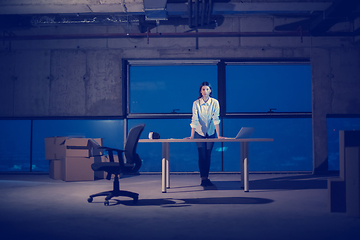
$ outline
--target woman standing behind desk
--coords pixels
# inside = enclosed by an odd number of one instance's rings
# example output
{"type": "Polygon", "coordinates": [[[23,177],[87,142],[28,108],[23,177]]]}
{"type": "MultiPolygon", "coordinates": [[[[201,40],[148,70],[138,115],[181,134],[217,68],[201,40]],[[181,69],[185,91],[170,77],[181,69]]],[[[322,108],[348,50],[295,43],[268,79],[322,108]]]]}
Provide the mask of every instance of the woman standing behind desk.
{"type": "MultiPolygon", "coordinates": [[[[191,132],[191,136],[185,139],[202,138],[215,138],[216,134],[218,139],[223,139],[220,133],[219,123],[220,123],[219,115],[220,109],[218,100],[212,97],[212,90],[211,85],[207,82],[203,82],[200,86],[198,99],[194,101],[192,109],[191,132]]],[[[210,166],[211,160],[211,154],[214,142],[196,142],[199,154],[199,168],[201,180],[201,186],[213,186],[213,183],[208,179],[209,175],[210,166]]]]}

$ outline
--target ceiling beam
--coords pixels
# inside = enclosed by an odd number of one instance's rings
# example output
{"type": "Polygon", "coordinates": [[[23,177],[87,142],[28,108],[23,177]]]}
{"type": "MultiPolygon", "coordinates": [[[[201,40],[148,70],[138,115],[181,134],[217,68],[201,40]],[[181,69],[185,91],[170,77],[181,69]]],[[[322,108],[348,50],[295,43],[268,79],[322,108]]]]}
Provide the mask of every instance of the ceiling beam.
{"type": "Polygon", "coordinates": [[[357,10],[360,3],[359,1],[349,0],[335,0],[332,5],[328,7],[325,11],[313,20],[310,25],[310,33],[315,36],[323,35],[326,32],[333,26],[337,23],[345,21],[353,20],[358,13],[353,10],[357,10]]]}
{"type": "MultiPolygon", "coordinates": [[[[286,14],[305,14],[307,15],[317,11],[323,11],[329,7],[332,4],[328,2],[294,2],[268,3],[262,2],[254,3],[230,2],[225,3],[217,2],[212,2],[212,15],[263,15],[286,14]]],[[[167,10],[169,15],[179,15],[184,17],[188,15],[188,3],[167,3],[167,10]]]]}
{"type": "Polygon", "coordinates": [[[52,1],[44,0],[26,0],[6,1],[0,0],[0,15],[19,14],[64,14],[77,13],[81,14],[98,13],[121,13],[144,14],[144,4],[143,0],[108,0],[104,1],[82,0],[50,0],[52,1]]]}
{"type": "MultiPolygon", "coordinates": [[[[95,13],[118,13],[145,14],[145,9],[154,9],[159,8],[164,9],[164,0],[110,0],[102,1],[80,0],[54,0],[50,1],[42,0],[32,0],[0,1],[0,15],[17,14],[57,14],[82,13],[86,14],[95,13]]],[[[225,3],[223,2],[214,2],[211,15],[258,14],[279,14],[283,13],[296,14],[308,14],[315,11],[324,11],[332,4],[328,2],[292,2],[270,3],[262,2],[255,3],[243,2],[230,2],[225,3]]],[[[166,3],[166,10],[169,15],[175,15],[188,16],[188,2],[182,3],[166,3]]]]}

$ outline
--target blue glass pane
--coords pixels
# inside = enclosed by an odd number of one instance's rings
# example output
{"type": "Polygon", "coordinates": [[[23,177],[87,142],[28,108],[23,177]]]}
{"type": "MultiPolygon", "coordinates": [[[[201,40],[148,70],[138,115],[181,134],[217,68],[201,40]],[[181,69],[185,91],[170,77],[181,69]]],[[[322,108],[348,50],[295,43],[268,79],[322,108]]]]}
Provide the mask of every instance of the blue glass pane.
{"type": "Polygon", "coordinates": [[[198,98],[200,84],[205,81],[209,82],[212,86],[213,97],[217,98],[217,66],[182,66],[130,66],[130,113],[170,113],[174,110],[179,113],[190,113],[193,101],[198,98]]]}
{"type": "MultiPolygon", "coordinates": [[[[134,119],[129,121],[129,129],[134,126],[144,123],[146,124],[144,131],[142,134],[141,138],[148,138],[148,134],[152,131],[160,134],[161,138],[182,138],[190,136],[191,129],[190,126],[190,119],[134,119]]],[[[170,143],[169,147],[170,151],[170,171],[175,172],[191,172],[198,171],[198,151],[195,143],[170,143]]],[[[140,172],[161,172],[162,151],[162,147],[161,143],[139,143],[138,146],[137,151],[143,162],[140,172]]],[[[220,146],[220,144],[216,143],[213,150],[212,155],[211,171],[221,171],[221,153],[214,150],[220,146]]]]}
{"type": "Polygon", "coordinates": [[[95,138],[103,138],[103,145],[109,147],[124,149],[124,129],[123,120],[34,120],[33,125],[33,171],[41,171],[48,172],[48,162],[45,158],[45,152],[44,139],[47,137],[61,136],[95,138]]]}
{"type": "MultiPolygon", "coordinates": [[[[253,142],[249,143],[249,171],[312,171],[312,123],[311,118],[276,118],[274,119],[227,119],[223,120],[224,126],[224,136],[231,137],[235,137],[241,127],[255,127],[255,131],[252,137],[257,138],[273,138],[274,142],[253,142]]],[[[240,143],[224,143],[224,171],[239,171],[240,167],[240,143]]]]}
{"type": "Polygon", "coordinates": [[[31,124],[31,120],[0,120],[0,150],[1,154],[0,161],[0,171],[30,171],[30,144],[31,124]]]}
{"type": "Polygon", "coordinates": [[[348,117],[340,118],[342,117],[338,118],[327,118],[327,132],[328,154],[328,170],[335,170],[335,171],[339,170],[339,131],[342,130],[360,130],[360,118],[356,117],[352,118],[353,117],[348,117]]]}
{"type": "Polygon", "coordinates": [[[312,112],[311,95],[311,69],[309,65],[231,65],[226,67],[226,76],[227,108],[227,112],[267,112],[271,109],[276,109],[277,112],[312,112]]]}

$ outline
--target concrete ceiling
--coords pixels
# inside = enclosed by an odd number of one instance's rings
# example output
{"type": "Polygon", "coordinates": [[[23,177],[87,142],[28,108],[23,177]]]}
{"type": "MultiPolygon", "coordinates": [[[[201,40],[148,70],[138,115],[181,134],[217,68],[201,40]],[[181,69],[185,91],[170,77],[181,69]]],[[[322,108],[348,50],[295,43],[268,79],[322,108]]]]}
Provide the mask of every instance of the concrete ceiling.
{"type": "MultiPolygon", "coordinates": [[[[166,13],[164,17],[174,15],[187,16],[189,3],[192,1],[184,0],[94,0],[0,0],[0,15],[23,14],[107,14],[112,13],[123,14],[150,15],[152,11],[158,12],[160,18],[163,18],[162,11],[166,13]]],[[[322,0],[314,1],[293,1],[289,0],[269,1],[264,0],[260,1],[218,0],[192,0],[194,9],[197,1],[201,9],[203,3],[212,4],[212,14],[216,15],[231,14],[308,14],[315,11],[323,11],[331,5],[333,1],[330,0],[326,1],[322,0]]]]}
{"type": "MultiPolygon", "coordinates": [[[[255,16],[274,16],[292,18],[304,18],[300,21],[289,25],[277,26],[275,30],[284,31],[294,31],[301,26],[303,30],[307,30],[313,35],[323,35],[336,23],[344,21],[354,22],[360,15],[360,1],[356,0],[266,0],[143,0],[0,0],[0,30],[6,30],[15,28],[47,26],[57,24],[119,24],[131,21],[139,24],[142,30],[161,24],[174,24],[174,19],[180,20],[194,29],[201,28],[215,28],[214,19],[218,20],[217,24],[221,24],[221,18],[230,15],[255,16]]],[[[359,31],[355,28],[354,32],[359,31]]]]}

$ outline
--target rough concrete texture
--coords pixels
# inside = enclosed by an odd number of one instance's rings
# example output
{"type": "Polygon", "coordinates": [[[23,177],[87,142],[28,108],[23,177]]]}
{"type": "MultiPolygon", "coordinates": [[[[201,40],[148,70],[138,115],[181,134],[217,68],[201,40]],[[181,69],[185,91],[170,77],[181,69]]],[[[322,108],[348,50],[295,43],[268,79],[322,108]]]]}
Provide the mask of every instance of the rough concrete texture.
{"type": "Polygon", "coordinates": [[[90,51],[87,55],[85,82],[86,96],[86,115],[93,116],[117,116],[122,115],[122,73],[122,62],[121,58],[122,54],[121,51],[90,51]]]}
{"type": "Polygon", "coordinates": [[[1,116],[13,116],[14,114],[13,110],[14,102],[14,94],[13,96],[14,82],[13,78],[14,70],[14,61],[15,55],[11,53],[5,52],[1,52],[0,57],[0,81],[1,85],[0,90],[0,105],[1,103],[0,112],[1,116]]]}
{"type": "Polygon", "coordinates": [[[67,116],[85,115],[85,91],[86,57],[86,52],[80,51],[66,50],[68,51],[55,51],[52,53],[51,70],[51,75],[50,90],[51,94],[50,99],[50,115],[56,116],[60,115],[67,116]]]}
{"type": "Polygon", "coordinates": [[[18,116],[44,116],[48,115],[49,101],[49,84],[48,86],[50,70],[50,55],[48,51],[26,51],[24,52],[20,51],[16,53],[15,58],[14,87],[14,114],[18,116]]]}
{"type": "Polygon", "coordinates": [[[330,71],[331,87],[333,93],[331,105],[332,109],[332,113],[345,114],[359,114],[360,98],[359,90],[360,88],[360,80],[359,82],[360,70],[359,66],[360,58],[360,54],[359,50],[351,48],[347,48],[336,48],[331,50],[331,54],[330,58],[331,64],[331,73],[330,71]]]}
{"type": "MultiPolygon", "coordinates": [[[[309,59],[312,69],[314,170],[320,173],[327,170],[327,148],[326,115],[335,113],[348,114],[360,114],[359,47],[355,42],[356,38],[346,37],[303,37],[299,36],[289,37],[230,37],[226,36],[208,37],[150,38],[148,42],[146,38],[53,39],[49,40],[26,40],[6,42],[0,44],[1,92],[0,117],[46,116],[122,116],[122,110],[122,68],[121,59],[201,59],[205,58],[222,59],[261,59],[265,62],[269,59],[291,60],[295,58],[309,59]]],[[[273,17],[255,17],[233,16],[224,19],[224,23],[215,29],[203,29],[198,32],[272,32],[277,25],[295,22],[300,19],[273,17]]],[[[131,33],[140,33],[136,26],[85,26],[60,26],[58,27],[34,28],[26,30],[13,30],[16,36],[32,35],[131,33]]],[[[184,33],[190,29],[185,25],[161,25],[151,30],[152,33],[184,33]]],[[[351,26],[341,23],[333,26],[333,31],[347,31],[351,26]]],[[[358,24],[359,20],[353,23],[358,24]]]]}
{"type": "Polygon", "coordinates": [[[350,217],[345,213],[330,212],[327,205],[329,201],[326,180],[328,176],[320,176],[289,174],[268,174],[250,175],[250,192],[244,192],[240,186],[240,175],[231,174],[211,175],[211,179],[218,189],[205,190],[199,185],[199,175],[171,175],[171,187],[167,193],[161,193],[161,175],[152,175],[128,176],[120,180],[121,189],[139,193],[138,205],[133,205],[131,199],[124,197],[117,197],[111,200],[109,206],[104,206],[104,197],[95,197],[92,203],[88,203],[87,198],[91,194],[112,189],[112,182],[107,180],[76,182],[67,182],[51,179],[45,175],[4,175],[0,175],[0,214],[0,230],[5,239],[21,240],[26,239],[46,240],[107,239],[111,240],[126,239],[147,239],[226,240],[240,239],[259,240],[318,240],[322,239],[331,240],[359,240],[359,235],[360,218],[350,217]]]}

